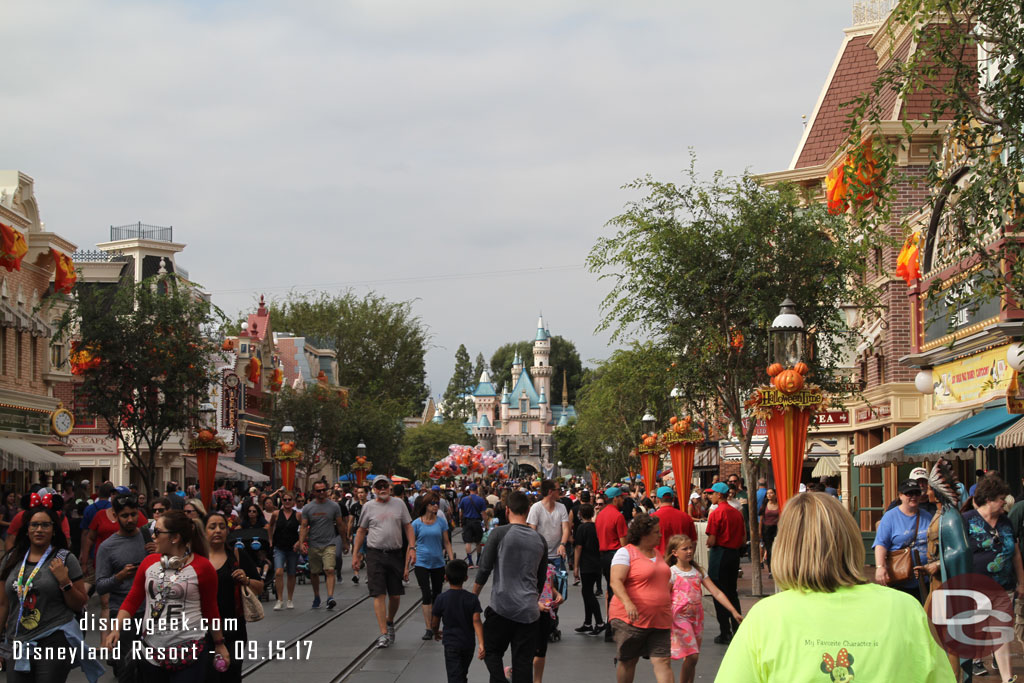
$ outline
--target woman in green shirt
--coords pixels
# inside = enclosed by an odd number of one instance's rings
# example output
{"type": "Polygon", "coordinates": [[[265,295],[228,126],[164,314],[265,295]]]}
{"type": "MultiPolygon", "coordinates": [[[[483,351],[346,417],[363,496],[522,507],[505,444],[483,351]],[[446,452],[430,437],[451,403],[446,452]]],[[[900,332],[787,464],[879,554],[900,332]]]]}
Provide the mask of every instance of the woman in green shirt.
{"type": "Polygon", "coordinates": [[[866,555],[860,531],[851,514],[832,495],[808,492],[789,499],[782,513],[773,552],[773,576],[781,592],[758,602],[749,611],[733,639],[718,672],[716,682],[819,683],[826,681],[898,681],[902,683],[954,683],[954,673],[944,652],[931,635],[927,618],[919,602],[909,595],[867,581],[862,572],[866,555]]]}

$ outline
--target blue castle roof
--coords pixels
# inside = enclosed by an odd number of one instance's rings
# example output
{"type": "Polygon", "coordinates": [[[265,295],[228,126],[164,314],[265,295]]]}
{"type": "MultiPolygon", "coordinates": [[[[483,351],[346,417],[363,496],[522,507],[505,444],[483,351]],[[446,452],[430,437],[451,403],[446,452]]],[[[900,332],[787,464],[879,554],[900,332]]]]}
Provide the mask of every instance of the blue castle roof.
{"type": "Polygon", "coordinates": [[[539,406],[539,396],[526,369],[523,369],[520,374],[510,395],[509,400],[512,405],[518,407],[521,399],[524,395],[529,398],[529,408],[535,408],[539,406]]]}
{"type": "Polygon", "coordinates": [[[476,397],[491,397],[498,396],[495,389],[486,370],[481,375],[479,383],[473,394],[476,397]]]}

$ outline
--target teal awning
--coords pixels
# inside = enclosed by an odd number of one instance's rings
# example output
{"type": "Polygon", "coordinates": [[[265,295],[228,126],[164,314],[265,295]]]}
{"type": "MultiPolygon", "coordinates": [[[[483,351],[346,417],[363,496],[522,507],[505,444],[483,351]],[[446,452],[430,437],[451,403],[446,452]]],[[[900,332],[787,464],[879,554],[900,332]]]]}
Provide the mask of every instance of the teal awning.
{"type": "Polygon", "coordinates": [[[942,430],[932,435],[909,444],[904,449],[904,454],[916,458],[930,458],[954,451],[960,451],[976,448],[994,447],[996,438],[1018,421],[1021,416],[1007,413],[1005,404],[985,409],[975,415],[942,430]]]}

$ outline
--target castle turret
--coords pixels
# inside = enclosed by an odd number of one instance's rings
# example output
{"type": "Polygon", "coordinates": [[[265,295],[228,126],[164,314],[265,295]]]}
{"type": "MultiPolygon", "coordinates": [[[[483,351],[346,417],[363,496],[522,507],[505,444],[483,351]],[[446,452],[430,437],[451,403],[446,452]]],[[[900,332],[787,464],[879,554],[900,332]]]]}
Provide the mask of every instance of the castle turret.
{"type": "Polygon", "coordinates": [[[474,404],[476,411],[476,425],[473,429],[474,435],[485,450],[493,449],[495,430],[491,422],[496,405],[497,396],[489,375],[485,369],[481,375],[478,385],[473,395],[474,404]]]}
{"type": "Polygon", "coordinates": [[[503,387],[500,405],[500,417],[503,425],[509,419],[510,407],[510,397],[507,382],[503,387]]]}
{"type": "Polygon", "coordinates": [[[544,324],[542,315],[539,319],[533,348],[534,364],[530,369],[530,373],[537,391],[543,396],[550,395],[552,369],[550,365],[550,336],[544,324]]]}

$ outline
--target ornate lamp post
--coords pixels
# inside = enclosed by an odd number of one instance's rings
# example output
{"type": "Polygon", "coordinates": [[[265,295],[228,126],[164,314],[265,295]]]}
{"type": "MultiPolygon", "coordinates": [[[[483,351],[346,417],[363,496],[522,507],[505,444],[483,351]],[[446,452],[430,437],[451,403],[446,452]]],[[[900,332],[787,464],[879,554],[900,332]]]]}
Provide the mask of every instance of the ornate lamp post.
{"type": "Polygon", "coordinates": [[[372,462],[366,458],[366,446],[362,438],[356,447],[357,454],[354,462],[351,468],[355,475],[357,485],[365,485],[366,477],[372,467],[372,462]]]}
{"type": "Polygon", "coordinates": [[[199,429],[191,444],[191,450],[195,453],[201,500],[207,509],[212,509],[212,500],[218,456],[227,450],[226,443],[216,434],[216,409],[210,402],[203,402],[199,408],[199,429]]]}
{"type": "Polygon", "coordinates": [[[281,475],[282,486],[288,491],[294,490],[297,461],[304,455],[297,447],[295,441],[295,429],[290,423],[286,423],[281,430],[278,448],[274,455],[279,464],[281,475]]]}
{"type": "Polygon", "coordinates": [[[668,447],[676,488],[676,493],[681,506],[687,504],[692,478],[696,445],[703,442],[705,438],[701,429],[692,427],[692,418],[688,416],[680,420],[673,416],[670,420],[670,428],[663,434],[662,439],[668,447]]]}
{"type": "Polygon", "coordinates": [[[769,330],[771,356],[773,363],[766,369],[773,386],[764,386],[755,391],[749,404],[754,410],[755,418],[766,419],[772,466],[780,508],[786,501],[798,492],[806,447],[807,431],[811,417],[824,404],[820,387],[805,383],[804,377],[810,370],[803,361],[805,344],[805,326],[796,313],[795,305],[788,297],[782,304],[780,311],[769,330]]]}
{"type": "Polygon", "coordinates": [[[641,476],[644,482],[646,492],[650,495],[655,489],[657,467],[664,450],[662,442],[654,432],[656,419],[648,410],[641,419],[644,435],[641,445],[635,450],[640,459],[641,469],[641,476]]]}

